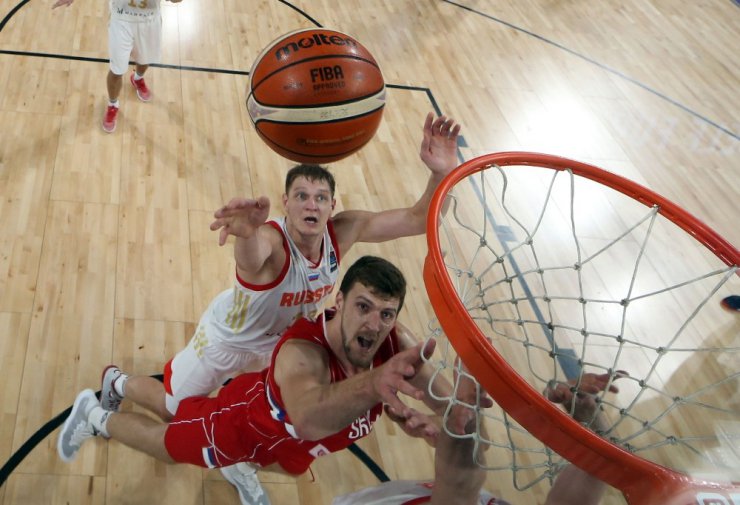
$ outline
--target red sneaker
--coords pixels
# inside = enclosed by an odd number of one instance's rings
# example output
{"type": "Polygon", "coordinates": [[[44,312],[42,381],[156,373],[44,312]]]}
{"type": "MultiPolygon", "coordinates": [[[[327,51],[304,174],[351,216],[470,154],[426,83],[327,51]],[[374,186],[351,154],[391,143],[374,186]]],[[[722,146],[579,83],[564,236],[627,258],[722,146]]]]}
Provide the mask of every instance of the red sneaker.
{"type": "Polygon", "coordinates": [[[112,133],[115,130],[117,121],[117,116],[119,108],[112,105],[108,105],[102,124],[102,129],[108,133],[112,133]]]}
{"type": "Polygon", "coordinates": [[[133,85],[136,90],[136,93],[139,99],[144,102],[148,102],[151,98],[151,94],[143,78],[138,80],[134,79],[134,73],[132,73],[130,77],[131,84],[133,85]]]}

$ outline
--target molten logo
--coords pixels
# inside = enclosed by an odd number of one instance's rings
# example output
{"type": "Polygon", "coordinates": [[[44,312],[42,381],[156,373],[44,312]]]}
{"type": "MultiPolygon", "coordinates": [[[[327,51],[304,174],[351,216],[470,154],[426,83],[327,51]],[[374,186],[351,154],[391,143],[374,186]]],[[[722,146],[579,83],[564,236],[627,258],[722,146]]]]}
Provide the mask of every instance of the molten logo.
{"type": "Polygon", "coordinates": [[[287,59],[291,53],[295,53],[303,49],[307,49],[315,46],[328,45],[348,46],[357,47],[357,43],[354,39],[347,37],[343,38],[338,35],[329,35],[322,33],[316,33],[310,36],[302,38],[295,42],[291,42],[277,49],[274,53],[277,61],[287,59]]]}

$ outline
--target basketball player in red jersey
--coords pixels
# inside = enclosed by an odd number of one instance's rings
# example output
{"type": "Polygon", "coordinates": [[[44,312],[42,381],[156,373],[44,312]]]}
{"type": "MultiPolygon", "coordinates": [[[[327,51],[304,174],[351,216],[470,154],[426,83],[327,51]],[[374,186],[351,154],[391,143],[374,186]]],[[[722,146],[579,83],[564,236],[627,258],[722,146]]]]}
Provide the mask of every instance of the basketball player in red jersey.
{"type": "MultiPolygon", "coordinates": [[[[512,505],[481,489],[485,480],[485,471],[474,461],[475,442],[473,438],[455,438],[443,430],[437,438],[435,457],[435,481],[390,481],[377,486],[336,498],[331,505],[418,505],[428,503],[434,505],[512,505]]],[[[549,400],[563,405],[569,413],[572,408],[574,418],[583,422],[590,422],[595,417],[595,429],[606,428],[605,421],[597,410],[595,395],[605,389],[609,380],[609,374],[585,373],[581,378],[577,395],[573,394],[569,386],[561,383],[544,391],[549,400]]],[[[546,498],[545,505],[596,505],[600,502],[606,487],[604,483],[573,465],[568,465],[561,471],[546,498]]],[[[476,387],[472,380],[462,378],[457,387],[457,398],[462,403],[452,406],[446,428],[456,436],[475,433],[475,415],[473,410],[463,405],[490,405],[485,398],[476,402],[476,387]]],[[[476,456],[482,464],[486,459],[482,452],[476,456]]],[[[621,371],[616,373],[615,380],[627,374],[621,371]]],[[[609,386],[609,392],[619,392],[613,384],[609,386]]],[[[482,443],[478,451],[484,451],[482,443]]],[[[577,381],[569,381],[572,386],[577,381]]]]}
{"type": "MultiPolygon", "coordinates": [[[[59,436],[57,448],[61,458],[67,462],[73,459],[84,441],[97,435],[112,438],[166,462],[190,463],[204,467],[222,467],[246,461],[268,468],[296,475],[305,471],[316,457],[342,449],[368,434],[381,413],[383,402],[390,407],[406,432],[413,435],[434,438],[437,428],[427,416],[405,405],[398,397],[399,393],[422,401],[438,414],[447,405],[435,400],[426,392],[433,370],[420,356],[422,345],[396,321],[404,301],[406,286],[404,277],[396,267],[380,258],[365,255],[349,268],[336,295],[336,306],[323,312],[316,321],[302,318],[284,332],[273,352],[270,366],[262,371],[240,375],[220,389],[216,397],[201,396],[182,399],[170,423],[160,423],[143,414],[105,410],[89,388],[79,394],[59,436]]],[[[449,384],[434,382],[434,395],[450,394],[449,384]]],[[[150,394],[164,395],[164,385],[154,380],[150,394]]],[[[424,352],[431,353],[434,346],[432,341],[424,352]]]]}
{"type": "MultiPolygon", "coordinates": [[[[436,118],[430,113],[424,121],[420,157],[431,173],[425,190],[414,206],[383,211],[346,210],[332,217],[335,201],[335,182],[330,172],[317,165],[299,165],[288,171],[282,203],[285,217],[268,221],[272,203],[265,195],[255,199],[236,198],[217,211],[210,229],[220,230],[219,243],[224,245],[229,235],[235,236],[236,279],[233,288],[216,296],[204,313],[189,344],[165,366],[165,392],[161,393],[149,376],[129,377],[113,365],[103,373],[102,398],[104,408],[117,411],[124,395],[169,421],[183,398],[208,394],[240,371],[259,370],[265,366],[282,332],[299,317],[315,318],[338,279],[340,258],[357,242],[380,242],[424,233],[427,210],[437,184],[458,165],[457,143],[460,127],[454,120],[443,116],[436,118]]],[[[241,465],[221,469],[224,476],[237,487],[243,504],[255,502],[244,498],[250,494],[264,496],[254,470],[241,465]]]]}

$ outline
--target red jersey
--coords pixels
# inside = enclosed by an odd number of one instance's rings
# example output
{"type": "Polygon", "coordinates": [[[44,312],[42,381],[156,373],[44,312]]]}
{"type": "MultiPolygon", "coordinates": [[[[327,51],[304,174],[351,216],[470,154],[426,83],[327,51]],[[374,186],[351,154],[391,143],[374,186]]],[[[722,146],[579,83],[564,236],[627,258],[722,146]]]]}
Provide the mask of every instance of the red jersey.
{"type": "MultiPolygon", "coordinates": [[[[310,341],[324,348],[328,354],[331,383],[339,382],[347,378],[338,360],[331,350],[325,335],[325,319],[330,320],[335,314],[334,309],[328,309],[315,322],[303,318],[287,329],[275,348],[270,367],[258,373],[242,374],[221,389],[215,398],[196,397],[183,399],[165,434],[165,446],[175,461],[209,467],[227,466],[242,461],[250,461],[266,466],[277,462],[287,473],[298,474],[305,472],[316,457],[344,449],[360,438],[367,436],[383,410],[379,402],[341,431],[317,441],[308,441],[297,438],[283,405],[281,394],[273,375],[274,360],[279,350],[287,340],[298,339],[310,341]]],[[[376,353],[372,366],[379,366],[400,351],[396,332],[394,328],[376,353]]]]}

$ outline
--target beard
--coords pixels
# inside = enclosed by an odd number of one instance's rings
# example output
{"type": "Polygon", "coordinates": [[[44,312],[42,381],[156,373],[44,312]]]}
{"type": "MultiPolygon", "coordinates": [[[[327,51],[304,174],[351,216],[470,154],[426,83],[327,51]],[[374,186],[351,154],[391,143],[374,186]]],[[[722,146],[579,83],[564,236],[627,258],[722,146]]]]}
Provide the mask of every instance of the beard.
{"type": "MultiPolygon", "coordinates": [[[[344,326],[344,314],[342,314],[342,319],[340,323],[340,328],[342,339],[342,345],[347,359],[352,366],[362,369],[369,369],[371,366],[376,352],[369,353],[363,351],[367,350],[361,347],[357,341],[357,335],[349,336],[344,326]],[[356,344],[354,349],[352,345],[353,341],[356,344]],[[359,347],[361,350],[355,350],[359,347]]],[[[373,340],[374,344],[377,338],[373,340]]]]}

